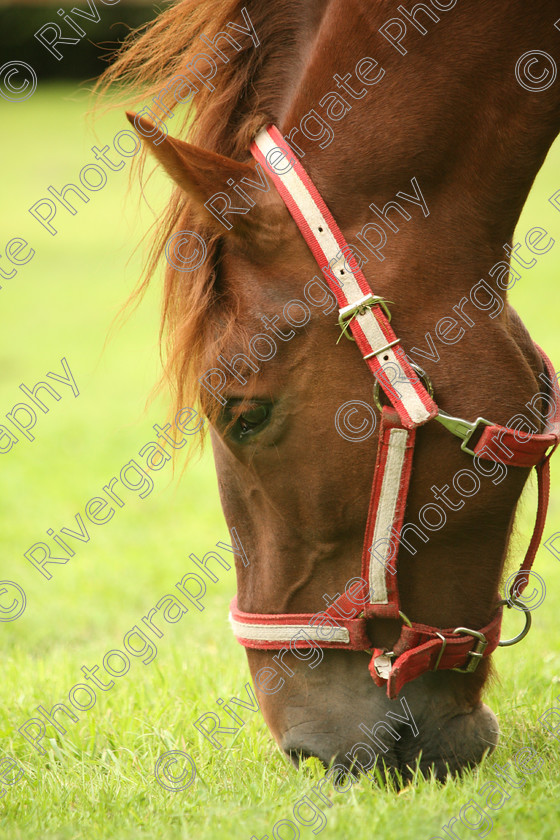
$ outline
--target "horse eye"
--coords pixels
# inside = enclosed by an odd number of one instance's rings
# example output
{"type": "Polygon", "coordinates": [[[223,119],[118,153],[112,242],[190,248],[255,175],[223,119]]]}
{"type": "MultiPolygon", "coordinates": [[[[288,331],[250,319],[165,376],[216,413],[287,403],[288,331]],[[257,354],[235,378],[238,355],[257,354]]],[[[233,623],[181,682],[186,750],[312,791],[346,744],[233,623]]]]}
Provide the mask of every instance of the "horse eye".
{"type": "Polygon", "coordinates": [[[255,407],[244,411],[239,417],[238,422],[244,433],[256,429],[268,419],[270,412],[270,408],[266,405],[261,404],[255,406],[255,407]]]}
{"type": "Polygon", "coordinates": [[[239,441],[246,437],[250,436],[261,429],[270,418],[272,407],[271,403],[262,403],[254,401],[250,402],[232,399],[228,401],[224,411],[225,430],[230,436],[239,441]]]}

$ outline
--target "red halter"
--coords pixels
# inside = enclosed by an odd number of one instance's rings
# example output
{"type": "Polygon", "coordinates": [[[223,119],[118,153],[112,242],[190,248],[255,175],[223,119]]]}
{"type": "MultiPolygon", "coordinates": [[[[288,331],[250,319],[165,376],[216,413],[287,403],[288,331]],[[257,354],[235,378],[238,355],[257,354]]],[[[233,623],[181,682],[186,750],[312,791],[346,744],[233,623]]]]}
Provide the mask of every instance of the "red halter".
{"type": "Polygon", "coordinates": [[[372,618],[402,618],[401,634],[392,651],[374,648],[369,670],[378,687],[386,684],[388,697],[394,699],[404,685],[426,671],[449,669],[469,673],[499,645],[521,640],[530,627],[530,614],[525,607],[526,628],[515,640],[499,643],[503,606],[523,591],[542,535],[548,506],[549,484],[549,459],[560,439],[560,398],[554,368],[545,353],[538,347],[547,370],[550,391],[556,396],[556,407],[545,433],[525,436],[517,430],[493,424],[483,418],[470,422],[444,414],[433,401],[431,385],[424,386],[390,326],[390,315],[384,300],[373,294],[349,247],[313,183],[276,127],[270,126],[259,133],[250,149],[256,161],[266,166],[279,193],[303,235],[339,304],[339,323],[345,333],[349,328],[363,357],[393,406],[382,406],[378,449],[362,557],[362,579],[352,579],[343,594],[324,611],[316,614],[256,614],[240,612],[234,597],[229,618],[238,641],[247,648],[268,649],[319,647],[353,650],[372,650],[365,623],[372,618]],[[463,627],[442,629],[409,621],[400,608],[397,578],[397,556],[411,473],[416,428],[435,418],[462,441],[461,449],[473,457],[519,467],[536,466],[538,478],[538,509],[533,535],[524,560],[511,587],[509,601],[501,601],[490,623],[478,630],[463,627]],[[395,370],[398,389],[389,382],[386,369],[395,370]],[[367,584],[365,596],[357,594],[367,584]]]}

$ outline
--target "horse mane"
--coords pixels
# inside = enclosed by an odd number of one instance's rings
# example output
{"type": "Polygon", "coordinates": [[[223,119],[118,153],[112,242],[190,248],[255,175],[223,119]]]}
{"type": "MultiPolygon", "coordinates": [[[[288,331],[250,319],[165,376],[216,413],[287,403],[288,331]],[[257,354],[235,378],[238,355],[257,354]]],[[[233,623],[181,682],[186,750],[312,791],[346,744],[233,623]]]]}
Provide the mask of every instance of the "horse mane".
{"type": "MultiPolygon", "coordinates": [[[[170,118],[162,108],[161,121],[167,123],[170,134],[212,151],[243,161],[249,160],[249,145],[256,131],[266,123],[277,119],[281,93],[288,73],[297,67],[292,54],[300,41],[298,34],[306,0],[292,0],[279,4],[256,0],[182,0],[149,23],[130,33],[116,53],[116,59],[100,77],[93,90],[98,102],[111,100],[106,109],[133,108],[145,99],[155,95],[198,54],[209,49],[199,37],[202,33],[211,40],[231,22],[243,24],[241,9],[246,8],[260,43],[256,49],[248,36],[227,30],[242,47],[239,53],[222,41],[221,46],[230,61],[220,65],[212,81],[213,91],[201,85],[190,106],[180,105],[169,92],[163,100],[173,114],[170,118]]],[[[238,305],[216,281],[220,254],[220,236],[197,218],[192,200],[176,186],[167,208],[152,226],[152,240],[143,274],[124,308],[139,302],[158,269],[169,237],[178,230],[191,230],[202,236],[207,246],[207,257],[199,268],[185,274],[166,264],[159,337],[163,364],[163,375],[153,390],[158,393],[165,384],[171,391],[174,411],[186,406],[200,406],[202,394],[198,378],[215,360],[225,342],[231,339],[245,342],[238,325],[238,305]],[[219,330],[211,329],[209,314],[219,306],[219,330]]],[[[143,176],[147,153],[145,143],[130,172],[143,176]]],[[[216,400],[206,399],[205,410],[211,419],[221,409],[216,400]]]]}

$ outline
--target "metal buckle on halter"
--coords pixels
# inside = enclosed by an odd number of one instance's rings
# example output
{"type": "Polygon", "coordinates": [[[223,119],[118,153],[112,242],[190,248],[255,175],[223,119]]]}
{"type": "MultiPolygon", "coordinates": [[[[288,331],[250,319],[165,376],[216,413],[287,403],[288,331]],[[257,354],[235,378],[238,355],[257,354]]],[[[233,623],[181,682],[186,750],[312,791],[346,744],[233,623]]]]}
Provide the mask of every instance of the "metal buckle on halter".
{"type": "Polygon", "coordinates": [[[388,320],[391,321],[391,314],[387,306],[385,299],[379,295],[367,294],[353,303],[341,308],[339,312],[338,323],[343,334],[350,340],[355,341],[354,337],[348,332],[349,320],[356,316],[356,314],[364,314],[367,310],[376,305],[380,305],[383,309],[388,320]]]}
{"type": "MultiPolygon", "coordinates": [[[[396,655],[393,651],[385,651],[375,658],[373,662],[375,670],[378,676],[383,679],[388,680],[393,666],[393,660],[396,655]]],[[[402,620],[408,627],[412,627],[412,623],[408,617],[401,611],[399,611],[399,615],[402,620]]]]}
{"type": "Polygon", "coordinates": [[[470,635],[477,639],[474,648],[466,655],[471,658],[465,666],[449,669],[462,673],[473,673],[476,669],[483,656],[485,650],[489,642],[482,633],[465,627],[458,627],[452,632],[455,634],[462,633],[466,635],[470,635]]]}
{"type": "Polygon", "coordinates": [[[393,651],[386,651],[374,659],[374,666],[377,676],[385,680],[389,679],[393,663],[392,661],[395,655],[393,651]]]}
{"type": "Polygon", "coordinates": [[[447,644],[447,639],[440,633],[436,631],[436,635],[441,639],[443,643],[436,661],[433,671],[437,671],[442,657],[446,648],[447,644]]]}
{"type": "Polygon", "coordinates": [[[440,410],[434,419],[440,423],[453,434],[458,437],[462,438],[461,450],[473,456],[476,455],[474,451],[468,447],[469,440],[481,424],[490,426],[494,424],[482,417],[478,417],[473,423],[460,418],[454,417],[440,410]]]}

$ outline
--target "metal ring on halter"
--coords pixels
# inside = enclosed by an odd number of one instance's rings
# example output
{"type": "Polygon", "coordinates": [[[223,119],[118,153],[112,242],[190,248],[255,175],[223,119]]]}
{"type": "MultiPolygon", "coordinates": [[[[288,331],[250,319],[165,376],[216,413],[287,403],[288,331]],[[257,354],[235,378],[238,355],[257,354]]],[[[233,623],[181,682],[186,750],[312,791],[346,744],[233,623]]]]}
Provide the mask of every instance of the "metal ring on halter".
{"type": "MultiPolygon", "coordinates": [[[[409,361],[410,365],[419,376],[425,386],[430,398],[433,397],[434,391],[432,383],[428,375],[420,366],[413,362],[409,361]]],[[[375,374],[376,378],[373,391],[373,397],[375,404],[380,412],[382,411],[382,405],[379,398],[380,383],[378,378],[378,374],[375,374]]],[[[398,388],[394,389],[398,392],[398,388]]]]}
{"type": "Polygon", "coordinates": [[[515,644],[522,640],[528,633],[532,622],[532,617],[529,608],[518,599],[516,597],[511,599],[502,599],[499,603],[499,605],[507,605],[510,609],[514,604],[519,606],[525,612],[525,626],[519,634],[511,639],[507,640],[501,640],[498,642],[498,646],[510,646],[515,644]]]}

